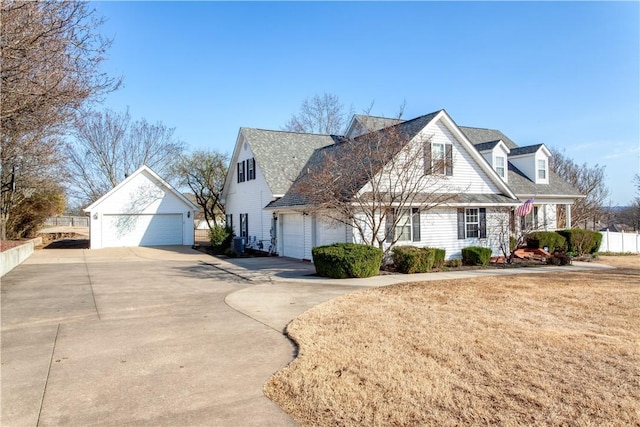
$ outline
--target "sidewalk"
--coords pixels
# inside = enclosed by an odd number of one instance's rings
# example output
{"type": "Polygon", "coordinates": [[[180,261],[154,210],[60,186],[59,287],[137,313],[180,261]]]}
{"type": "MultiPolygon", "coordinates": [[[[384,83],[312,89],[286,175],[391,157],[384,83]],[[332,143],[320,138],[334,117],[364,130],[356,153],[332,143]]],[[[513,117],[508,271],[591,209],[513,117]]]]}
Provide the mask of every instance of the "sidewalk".
{"type": "Polygon", "coordinates": [[[530,267],[480,268],[472,270],[464,270],[409,274],[384,274],[367,278],[336,279],[317,276],[314,265],[312,263],[284,257],[238,258],[225,258],[212,257],[211,265],[250,281],[291,282],[313,284],[326,284],[342,286],[375,287],[414,282],[494,276],[503,276],[521,274],[544,274],[565,271],[578,271],[607,269],[616,268],[607,265],[589,262],[574,261],[572,266],[544,266],[530,267]]]}

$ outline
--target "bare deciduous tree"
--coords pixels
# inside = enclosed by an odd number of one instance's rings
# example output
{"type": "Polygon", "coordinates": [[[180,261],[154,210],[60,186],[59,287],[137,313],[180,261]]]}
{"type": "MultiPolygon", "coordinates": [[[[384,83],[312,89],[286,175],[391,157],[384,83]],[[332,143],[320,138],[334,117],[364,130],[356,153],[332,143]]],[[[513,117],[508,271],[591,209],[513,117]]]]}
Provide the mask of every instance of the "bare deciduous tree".
{"type": "Polygon", "coordinates": [[[317,94],[310,98],[306,98],[302,103],[298,114],[294,114],[286,124],[284,130],[295,132],[327,134],[340,134],[344,131],[349,119],[352,114],[352,110],[346,111],[344,106],[337,95],[328,93],[320,95],[317,94]]]}
{"type": "Polygon", "coordinates": [[[220,202],[220,198],[227,172],[227,166],[229,159],[228,155],[213,151],[197,151],[189,155],[183,155],[180,160],[175,166],[174,170],[179,179],[181,184],[188,187],[194,195],[197,203],[202,209],[205,219],[209,225],[216,224],[219,216],[224,215],[224,208],[220,202]]]}
{"type": "Polygon", "coordinates": [[[144,119],[133,121],[128,111],[119,113],[107,110],[103,112],[85,112],[77,118],[74,130],[75,141],[68,144],[68,158],[72,185],[69,192],[87,203],[95,201],[142,165],[148,166],[165,179],[169,180],[173,178],[174,166],[179,160],[185,148],[186,144],[174,137],[174,130],[159,122],[154,124],[148,122],[144,119]]]}
{"type": "MultiPolygon", "coordinates": [[[[565,155],[564,151],[560,151],[554,148],[551,149],[550,169],[577,189],[581,193],[586,195],[586,198],[577,199],[571,210],[572,224],[576,227],[583,226],[587,228],[588,224],[599,218],[603,213],[606,201],[609,194],[609,190],[605,184],[604,166],[596,165],[590,168],[586,163],[579,165],[565,155]]],[[[558,224],[566,222],[566,213],[561,209],[558,210],[558,224]]]]}
{"type": "MultiPolygon", "coordinates": [[[[110,43],[97,32],[102,20],[97,18],[86,2],[32,2],[8,0],[2,1],[0,13],[2,33],[0,44],[1,56],[0,141],[0,169],[2,224],[6,223],[24,198],[25,186],[41,188],[52,180],[59,182],[64,180],[64,157],[60,138],[78,108],[119,86],[121,80],[110,78],[99,70],[110,43]]],[[[9,226],[8,237],[16,234],[9,226]]]]}
{"type": "Polygon", "coordinates": [[[303,199],[308,213],[315,213],[352,227],[363,243],[379,247],[386,251],[403,237],[409,216],[422,211],[432,209],[456,198],[464,189],[453,188],[445,177],[452,174],[454,160],[451,155],[432,155],[430,137],[423,136],[421,140],[409,131],[415,125],[420,128],[419,119],[366,134],[353,139],[336,138],[335,144],[316,151],[292,187],[292,193],[303,199]]]}

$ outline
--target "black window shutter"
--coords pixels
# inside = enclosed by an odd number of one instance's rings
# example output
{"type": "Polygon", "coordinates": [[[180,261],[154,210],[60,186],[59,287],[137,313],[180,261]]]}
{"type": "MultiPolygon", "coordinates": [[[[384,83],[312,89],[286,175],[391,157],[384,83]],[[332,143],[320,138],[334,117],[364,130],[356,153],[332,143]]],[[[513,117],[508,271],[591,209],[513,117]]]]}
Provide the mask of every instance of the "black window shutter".
{"type": "Polygon", "coordinates": [[[242,181],[244,182],[246,180],[246,176],[245,161],[243,161],[241,162],[242,166],[242,174],[243,178],[242,181]]]}
{"type": "Polygon", "coordinates": [[[479,211],[479,237],[482,238],[486,238],[486,208],[480,208],[479,211]]]}
{"type": "Polygon", "coordinates": [[[247,240],[247,244],[249,239],[248,230],[248,213],[246,213],[245,216],[245,233],[247,240]]]}
{"type": "Polygon", "coordinates": [[[413,239],[411,239],[415,242],[419,242],[421,240],[420,231],[420,212],[418,208],[412,208],[412,219],[413,235],[413,239]]]}
{"type": "Polygon", "coordinates": [[[457,211],[457,221],[458,235],[458,239],[465,239],[465,209],[461,208],[460,207],[457,211]]]}
{"type": "Polygon", "coordinates": [[[238,183],[241,182],[241,177],[240,173],[241,173],[240,163],[238,161],[237,166],[237,181],[238,183]]]}
{"type": "Polygon", "coordinates": [[[426,142],[424,148],[424,162],[425,174],[429,175],[433,173],[432,166],[432,147],[430,142],[426,142]]]}
{"type": "Polygon", "coordinates": [[[448,177],[453,175],[453,170],[452,149],[452,145],[450,144],[446,144],[445,147],[445,154],[446,158],[445,169],[445,173],[448,177]]]}
{"type": "Polygon", "coordinates": [[[256,179],[256,165],[255,158],[253,158],[251,159],[252,163],[252,171],[253,169],[252,175],[252,179],[256,179]]]}

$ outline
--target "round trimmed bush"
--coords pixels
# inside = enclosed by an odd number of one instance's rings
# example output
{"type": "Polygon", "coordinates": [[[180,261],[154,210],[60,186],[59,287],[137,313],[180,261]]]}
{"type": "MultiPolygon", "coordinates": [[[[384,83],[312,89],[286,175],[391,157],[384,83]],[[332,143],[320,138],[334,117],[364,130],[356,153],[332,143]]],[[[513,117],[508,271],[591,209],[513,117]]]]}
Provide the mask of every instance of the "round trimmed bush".
{"type": "Polygon", "coordinates": [[[370,277],[378,275],[382,260],[383,252],[381,249],[371,246],[351,243],[335,243],[335,244],[324,246],[319,246],[312,249],[312,256],[316,271],[320,276],[335,278],[357,278],[370,277]]]}

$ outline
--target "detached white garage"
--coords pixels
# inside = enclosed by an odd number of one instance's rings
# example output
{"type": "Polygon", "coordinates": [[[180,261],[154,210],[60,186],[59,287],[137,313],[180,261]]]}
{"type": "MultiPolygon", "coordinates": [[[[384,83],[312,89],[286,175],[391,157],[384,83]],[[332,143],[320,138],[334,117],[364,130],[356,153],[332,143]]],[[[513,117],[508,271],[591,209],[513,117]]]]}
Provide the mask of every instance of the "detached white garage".
{"type": "Polygon", "coordinates": [[[139,246],[186,245],[191,246],[194,242],[194,212],[199,209],[185,197],[146,166],[142,166],[122,182],[84,210],[90,217],[90,248],[95,249],[109,247],[139,246]]]}

